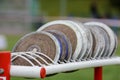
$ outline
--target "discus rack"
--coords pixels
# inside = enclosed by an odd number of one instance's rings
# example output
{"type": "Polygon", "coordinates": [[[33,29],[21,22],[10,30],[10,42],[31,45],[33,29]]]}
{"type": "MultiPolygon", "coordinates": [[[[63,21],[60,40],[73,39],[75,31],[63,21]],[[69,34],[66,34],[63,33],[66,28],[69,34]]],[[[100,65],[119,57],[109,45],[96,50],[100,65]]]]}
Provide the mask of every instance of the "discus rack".
{"type": "Polygon", "coordinates": [[[13,76],[21,77],[36,78],[44,78],[48,75],[57,73],[71,71],[79,69],[88,68],[93,67],[94,69],[94,80],[102,80],[102,67],[107,65],[111,65],[120,64],[120,57],[114,57],[103,59],[97,59],[85,61],[76,62],[72,62],[63,64],[57,64],[46,66],[40,66],[42,67],[34,66],[24,66],[12,65],[11,62],[11,55],[14,54],[9,52],[9,51],[3,51],[5,52],[0,52],[0,80],[10,80],[10,77],[13,76]]]}

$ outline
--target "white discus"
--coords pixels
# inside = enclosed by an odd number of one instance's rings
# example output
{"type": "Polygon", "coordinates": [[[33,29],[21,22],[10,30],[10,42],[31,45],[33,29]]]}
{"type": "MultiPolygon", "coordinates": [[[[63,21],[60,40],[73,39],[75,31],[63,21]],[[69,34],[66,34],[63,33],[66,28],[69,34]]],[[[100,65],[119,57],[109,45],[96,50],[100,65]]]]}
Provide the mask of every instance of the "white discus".
{"type": "Polygon", "coordinates": [[[89,26],[86,28],[90,29],[93,35],[93,48],[92,46],[93,50],[93,51],[91,55],[91,58],[95,59],[96,57],[96,59],[100,57],[101,56],[103,52],[105,47],[105,43],[104,36],[101,34],[99,29],[95,26],[89,26]]]}
{"type": "MultiPolygon", "coordinates": [[[[88,43],[87,34],[87,30],[86,29],[81,22],[75,21],[66,21],[73,25],[77,28],[78,28],[79,31],[82,36],[82,40],[83,40],[82,43],[82,47],[81,52],[77,54],[73,54],[73,57],[72,55],[73,59],[75,59],[80,60],[84,58],[84,56],[88,54],[89,53],[85,53],[87,52],[88,43]]],[[[81,39],[81,36],[79,36],[80,37],[81,39]]],[[[79,41],[79,43],[80,43],[80,42],[79,41]]],[[[79,47],[78,46],[78,48],[79,48],[79,47]]]]}
{"type": "Polygon", "coordinates": [[[90,59],[91,57],[92,51],[93,47],[92,49],[93,45],[93,36],[91,35],[93,35],[91,31],[87,28],[88,27],[84,25],[86,28],[87,39],[88,41],[87,48],[87,52],[86,53],[88,54],[84,55],[84,59],[90,59]]]}
{"type": "Polygon", "coordinates": [[[110,43],[109,54],[108,52],[107,57],[109,57],[113,55],[115,47],[116,47],[117,40],[116,40],[114,32],[105,24],[100,22],[88,22],[84,24],[87,25],[96,25],[103,28],[105,31],[106,29],[107,34],[108,33],[110,39],[110,43]]]}

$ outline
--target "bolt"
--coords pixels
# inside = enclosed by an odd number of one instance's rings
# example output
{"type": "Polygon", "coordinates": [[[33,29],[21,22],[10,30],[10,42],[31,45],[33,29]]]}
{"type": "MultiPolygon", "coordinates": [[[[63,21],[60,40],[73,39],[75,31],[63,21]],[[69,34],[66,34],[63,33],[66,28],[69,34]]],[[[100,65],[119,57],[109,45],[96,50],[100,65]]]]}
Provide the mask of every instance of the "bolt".
{"type": "Polygon", "coordinates": [[[4,69],[0,68],[0,74],[3,74],[4,73],[4,69]]]}

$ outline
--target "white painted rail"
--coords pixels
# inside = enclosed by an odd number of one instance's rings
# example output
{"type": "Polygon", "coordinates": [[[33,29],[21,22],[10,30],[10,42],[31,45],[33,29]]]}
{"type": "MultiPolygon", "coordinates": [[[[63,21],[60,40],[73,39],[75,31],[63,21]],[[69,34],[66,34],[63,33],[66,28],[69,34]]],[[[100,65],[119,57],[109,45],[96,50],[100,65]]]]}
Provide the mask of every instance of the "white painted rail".
{"type": "Polygon", "coordinates": [[[28,77],[37,78],[35,77],[39,78],[43,76],[53,74],[57,73],[70,71],[80,69],[86,68],[97,67],[111,65],[119,65],[120,63],[120,57],[112,57],[114,58],[102,59],[97,60],[93,59],[95,60],[83,61],[78,62],[66,63],[57,65],[53,65],[41,67],[35,66],[16,66],[12,65],[10,71],[11,76],[24,77],[28,77]],[[44,67],[45,71],[41,69],[43,69],[44,67]],[[45,73],[46,70],[46,75],[45,73]],[[42,76],[40,76],[41,74],[42,76]]]}

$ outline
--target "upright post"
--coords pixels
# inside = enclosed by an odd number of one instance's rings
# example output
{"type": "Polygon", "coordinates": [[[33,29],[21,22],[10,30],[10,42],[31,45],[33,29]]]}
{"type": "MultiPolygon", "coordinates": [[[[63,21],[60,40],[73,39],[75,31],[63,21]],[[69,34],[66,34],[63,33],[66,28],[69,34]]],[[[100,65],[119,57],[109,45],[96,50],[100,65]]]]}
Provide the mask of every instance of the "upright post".
{"type": "Polygon", "coordinates": [[[0,80],[10,80],[10,65],[11,61],[10,60],[11,56],[10,52],[6,51],[2,52],[0,52],[0,80]]]}
{"type": "Polygon", "coordinates": [[[94,70],[94,80],[102,80],[102,67],[95,67],[94,70]]]}

